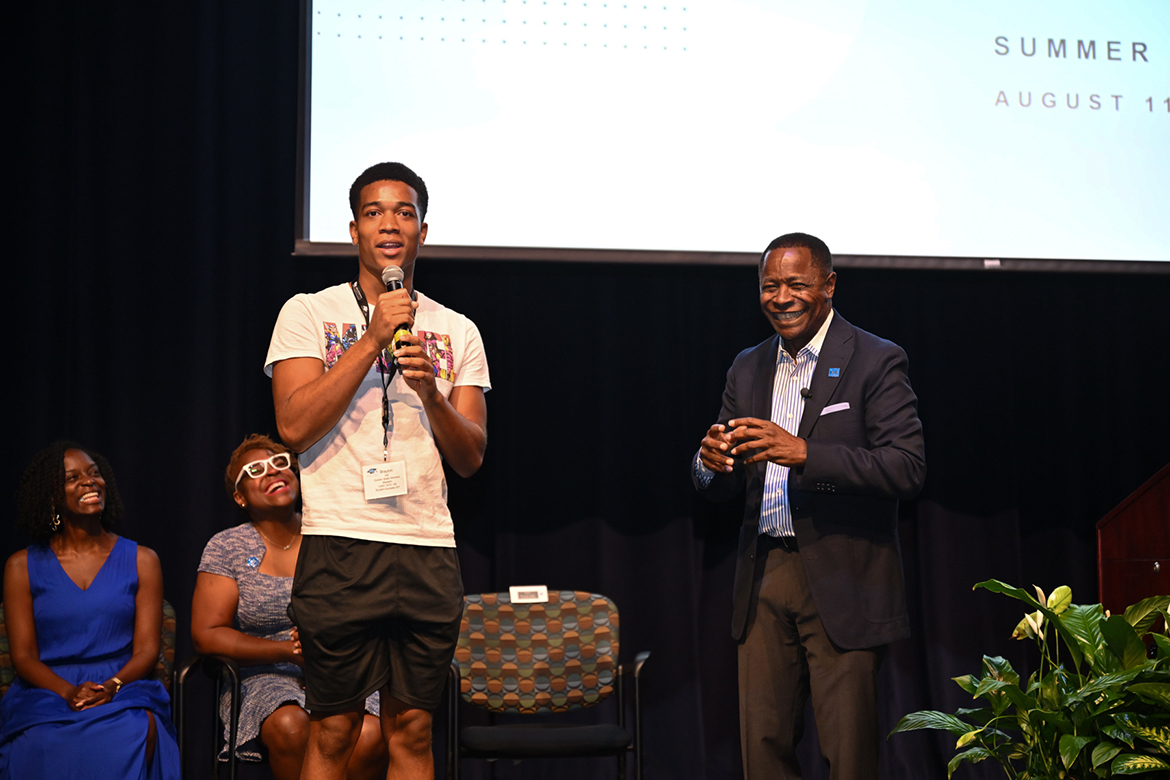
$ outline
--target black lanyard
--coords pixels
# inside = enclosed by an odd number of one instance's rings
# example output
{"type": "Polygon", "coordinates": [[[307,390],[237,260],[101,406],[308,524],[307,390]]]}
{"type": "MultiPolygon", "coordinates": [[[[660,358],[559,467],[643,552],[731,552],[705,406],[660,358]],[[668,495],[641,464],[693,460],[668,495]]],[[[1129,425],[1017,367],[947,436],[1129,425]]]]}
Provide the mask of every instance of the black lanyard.
{"type": "MultiPolygon", "coordinates": [[[[364,316],[367,327],[369,326],[369,304],[364,292],[360,286],[359,279],[355,277],[350,283],[355,299],[364,316]]],[[[412,301],[417,301],[417,293],[411,290],[410,295],[412,301]]]]}
{"type": "MultiPolygon", "coordinates": [[[[384,463],[388,458],[388,434],[391,423],[388,395],[388,388],[390,380],[399,367],[388,347],[379,356],[379,360],[382,360],[385,370],[380,371],[382,390],[382,415],[384,458],[384,463]]],[[[355,278],[350,284],[352,292],[365,320],[367,331],[370,323],[368,301],[359,283],[359,279],[355,278]]],[[[414,299],[413,292],[411,296],[414,299]]]]}

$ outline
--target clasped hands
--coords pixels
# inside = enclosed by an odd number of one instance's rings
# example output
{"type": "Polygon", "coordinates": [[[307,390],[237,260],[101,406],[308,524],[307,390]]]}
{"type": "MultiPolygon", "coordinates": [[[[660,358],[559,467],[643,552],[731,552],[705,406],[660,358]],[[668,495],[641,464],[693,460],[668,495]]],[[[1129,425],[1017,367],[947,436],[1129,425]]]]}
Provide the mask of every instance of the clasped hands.
{"type": "Polygon", "coordinates": [[[104,684],[95,683],[87,680],[74,688],[66,700],[72,710],[79,711],[107,703],[113,699],[113,691],[104,684]]]}
{"type": "Polygon", "coordinates": [[[401,345],[393,349],[394,335],[400,328],[412,328],[414,323],[414,313],[418,305],[404,288],[382,294],[378,297],[367,332],[377,343],[381,349],[392,348],[392,352],[409,387],[424,398],[438,392],[435,380],[435,367],[418,337],[412,333],[404,333],[398,341],[401,345]]]}
{"type": "Polygon", "coordinates": [[[299,630],[294,626],[291,630],[290,638],[289,640],[291,653],[293,657],[289,660],[294,664],[303,668],[304,662],[302,651],[302,644],[299,635],[299,630]]]}
{"type": "Polygon", "coordinates": [[[804,439],[798,438],[771,421],[748,417],[729,420],[727,425],[713,424],[701,442],[700,460],[707,469],[716,472],[732,472],[737,457],[744,457],[743,464],[768,461],[787,466],[803,466],[807,458],[807,443],[804,439]]]}
{"type": "MultiPolygon", "coordinates": [[[[66,698],[71,710],[80,711],[107,703],[113,699],[114,693],[109,685],[86,681],[74,688],[66,698]]],[[[302,647],[298,630],[294,627],[291,632],[289,643],[292,656],[291,662],[303,667],[302,647]]]]}

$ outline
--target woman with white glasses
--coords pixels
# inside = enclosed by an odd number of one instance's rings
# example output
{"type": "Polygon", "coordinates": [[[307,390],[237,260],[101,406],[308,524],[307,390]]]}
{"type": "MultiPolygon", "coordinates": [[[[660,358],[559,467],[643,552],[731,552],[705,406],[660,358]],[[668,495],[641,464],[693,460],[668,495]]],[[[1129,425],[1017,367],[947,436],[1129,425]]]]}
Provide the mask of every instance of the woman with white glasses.
{"type": "MultiPolygon", "coordinates": [[[[228,657],[241,666],[242,696],[236,755],[239,760],[261,761],[261,745],[266,749],[275,780],[294,780],[299,777],[309,730],[309,718],[304,706],[300,642],[286,613],[300,541],[299,483],[297,461],[286,447],[264,435],[252,434],[233,451],[224,479],[227,491],[249,521],[219,533],[208,542],[201,559],[192,608],[192,636],[197,652],[228,657]]],[[[347,776],[352,779],[385,777],[388,759],[378,720],[378,695],[368,698],[361,736],[348,765],[347,776]]],[[[221,721],[228,723],[227,693],[220,704],[221,721]]]]}

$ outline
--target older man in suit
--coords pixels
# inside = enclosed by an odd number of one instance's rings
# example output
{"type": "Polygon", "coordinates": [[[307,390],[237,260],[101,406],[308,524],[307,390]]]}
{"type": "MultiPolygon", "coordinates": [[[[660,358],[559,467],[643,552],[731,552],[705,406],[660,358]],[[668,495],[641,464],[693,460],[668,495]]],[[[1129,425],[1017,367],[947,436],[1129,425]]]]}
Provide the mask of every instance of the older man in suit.
{"type": "Polygon", "coordinates": [[[740,643],[738,654],[742,752],[746,778],[801,778],[794,750],[802,735],[804,706],[810,694],[824,756],[834,780],[876,778],[879,743],[875,680],[884,645],[909,634],[897,530],[897,501],[917,496],[925,476],[923,437],[903,349],[851,325],[831,308],[836,280],[828,247],[818,238],[797,232],[774,239],[764,252],[759,265],[760,305],[777,335],[739,354],[728,373],[720,416],[703,439],[693,467],[696,488],[710,500],[725,500],[747,489],[734,590],[733,635],[740,643]]]}

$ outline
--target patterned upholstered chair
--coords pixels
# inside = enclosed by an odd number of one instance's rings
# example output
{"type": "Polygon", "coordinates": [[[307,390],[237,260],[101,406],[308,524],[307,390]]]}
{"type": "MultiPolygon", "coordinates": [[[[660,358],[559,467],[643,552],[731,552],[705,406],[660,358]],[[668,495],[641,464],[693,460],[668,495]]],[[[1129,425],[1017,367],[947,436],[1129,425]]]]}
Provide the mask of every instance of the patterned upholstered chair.
{"type": "Polygon", "coordinates": [[[155,679],[162,681],[169,693],[172,689],[172,684],[174,668],[174,660],[176,648],[176,614],[172,605],[164,599],[163,604],[163,610],[162,633],[160,647],[160,656],[155,671],[155,679]]]}
{"type": "Polygon", "coordinates": [[[0,603],[0,697],[6,694],[15,679],[15,671],[12,663],[3,607],[0,603]]]}
{"type": "MultiPolygon", "coordinates": [[[[171,604],[164,599],[163,604],[163,617],[159,660],[156,666],[154,678],[164,683],[167,690],[171,689],[176,641],[176,614],[171,604]]],[[[15,677],[15,671],[11,659],[3,607],[0,603],[0,697],[6,694],[15,677]]]]}
{"type": "Polygon", "coordinates": [[[649,652],[639,653],[633,663],[618,665],[620,615],[614,603],[602,595],[570,591],[549,591],[548,602],[512,604],[508,593],[467,595],[460,636],[452,666],[449,704],[447,776],[457,780],[461,758],[502,759],[617,756],[619,780],[625,780],[627,757],[632,752],[635,780],[642,777],[640,674],[649,652]],[[567,726],[559,724],[555,715],[597,705],[616,692],[617,723],[567,726]],[[532,723],[459,727],[459,700],[493,713],[535,716],[532,723]],[[632,693],[633,729],[627,727],[626,700],[632,693]]]}

